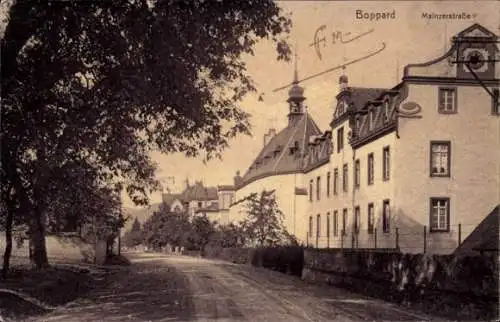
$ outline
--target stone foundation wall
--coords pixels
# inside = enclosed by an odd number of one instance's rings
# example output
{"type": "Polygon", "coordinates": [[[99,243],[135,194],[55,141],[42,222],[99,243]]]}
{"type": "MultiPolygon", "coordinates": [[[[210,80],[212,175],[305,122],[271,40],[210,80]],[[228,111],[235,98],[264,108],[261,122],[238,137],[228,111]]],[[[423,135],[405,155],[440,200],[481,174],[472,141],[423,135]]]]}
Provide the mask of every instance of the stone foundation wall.
{"type": "Polygon", "coordinates": [[[306,249],[304,253],[304,267],[302,273],[302,278],[309,282],[330,284],[379,298],[415,306],[424,306],[432,311],[441,312],[448,310],[448,313],[460,312],[459,317],[466,316],[473,319],[489,319],[498,317],[498,256],[493,254],[489,256],[459,257],[448,255],[433,255],[367,252],[351,252],[335,250],[328,250],[306,249]]]}

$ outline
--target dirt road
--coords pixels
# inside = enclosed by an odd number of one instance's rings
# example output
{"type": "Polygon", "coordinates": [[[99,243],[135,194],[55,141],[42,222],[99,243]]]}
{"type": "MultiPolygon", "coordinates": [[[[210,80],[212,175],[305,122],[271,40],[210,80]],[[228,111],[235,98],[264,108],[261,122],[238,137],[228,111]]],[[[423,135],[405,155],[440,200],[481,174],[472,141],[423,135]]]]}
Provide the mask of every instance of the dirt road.
{"type": "Polygon", "coordinates": [[[395,321],[414,320],[435,320],[435,318],[416,312],[411,312],[396,305],[350,293],[341,289],[304,283],[298,278],[263,269],[217,261],[196,258],[143,253],[126,255],[131,259],[133,265],[116,274],[102,291],[93,293],[89,298],[79,300],[46,316],[42,321],[274,321],[328,321],[391,320],[395,321]]]}

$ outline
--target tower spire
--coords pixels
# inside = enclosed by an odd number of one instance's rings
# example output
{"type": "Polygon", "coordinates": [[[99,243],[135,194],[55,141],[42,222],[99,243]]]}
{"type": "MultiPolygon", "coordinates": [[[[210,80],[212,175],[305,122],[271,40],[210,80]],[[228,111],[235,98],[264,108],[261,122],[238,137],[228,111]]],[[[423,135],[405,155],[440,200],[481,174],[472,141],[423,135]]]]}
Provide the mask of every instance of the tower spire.
{"type": "Polygon", "coordinates": [[[298,84],[298,45],[296,42],[294,53],[294,75],[293,82],[294,84],[298,84]]]}
{"type": "Polygon", "coordinates": [[[297,49],[298,47],[296,43],[294,53],[295,58],[294,67],[294,77],[292,85],[289,91],[289,96],[287,100],[289,104],[289,112],[288,117],[289,121],[289,125],[294,124],[303,114],[304,105],[303,102],[305,100],[304,93],[304,89],[299,85],[298,74],[298,51],[297,49]]]}

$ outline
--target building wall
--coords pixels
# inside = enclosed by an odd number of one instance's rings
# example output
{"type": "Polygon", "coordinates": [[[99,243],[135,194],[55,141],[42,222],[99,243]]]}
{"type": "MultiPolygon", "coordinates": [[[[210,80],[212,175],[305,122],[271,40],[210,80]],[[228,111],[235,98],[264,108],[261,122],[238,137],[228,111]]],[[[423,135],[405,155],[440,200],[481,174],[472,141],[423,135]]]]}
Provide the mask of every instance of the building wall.
{"type": "Polygon", "coordinates": [[[308,240],[310,245],[317,247],[341,247],[344,241],[342,237],[342,212],[344,208],[347,209],[346,231],[351,220],[352,210],[352,196],[353,152],[351,147],[348,142],[348,134],[350,130],[347,120],[342,123],[332,128],[333,152],[328,163],[307,173],[305,183],[309,193],[311,180],[313,180],[312,202],[308,195],[308,208],[307,219],[308,231],[310,231],[308,240]],[[343,165],[347,163],[347,191],[344,191],[342,183],[343,177],[343,165]],[[339,128],[343,128],[343,147],[339,152],[338,132],[339,128]],[[317,199],[317,189],[316,182],[318,175],[321,179],[321,196],[319,202],[317,199]],[[327,197],[327,175],[330,171],[330,195],[327,197]],[[336,193],[334,188],[335,174],[335,169],[338,169],[338,179],[336,193]],[[334,218],[335,210],[337,210],[337,231],[335,231],[334,218]],[[318,214],[320,218],[319,237],[318,234],[318,214]],[[331,218],[328,226],[328,214],[331,218]],[[310,223],[310,218],[312,218],[312,226],[310,223]]]}
{"type": "Polygon", "coordinates": [[[304,220],[309,235],[307,239],[308,244],[317,247],[328,247],[332,238],[328,236],[333,236],[332,228],[333,226],[332,222],[333,198],[333,171],[331,170],[330,163],[327,163],[307,173],[306,174],[306,187],[309,195],[305,196],[306,202],[306,211],[304,220]],[[319,198],[318,200],[317,181],[318,176],[320,179],[320,191],[319,198]],[[330,172],[329,193],[328,192],[328,172],[330,172]],[[330,217],[330,222],[328,226],[328,214],[330,217]],[[319,217],[319,228],[318,225],[318,215],[319,217]],[[312,218],[312,225],[309,223],[312,218]],[[312,183],[312,191],[311,187],[310,183],[312,183]]]}
{"type": "Polygon", "coordinates": [[[170,207],[171,211],[176,211],[177,209],[181,212],[184,211],[184,206],[180,200],[177,199],[173,201],[170,207]]]}
{"type": "Polygon", "coordinates": [[[373,247],[384,248],[395,247],[395,239],[394,234],[383,233],[382,224],[382,210],[383,200],[394,200],[394,178],[393,170],[395,166],[393,157],[394,151],[395,133],[390,133],[355,150],[347,143],[347,134],[350,129],[347,121],[333,128],[333,134],[334,150],[330,158],[330,162],[307,173],[305,181],[309,192],[309,184],[313,179],[313,198],[311,202],[307,196],[307,215],[306,222],[309,230],[309,221],[312,216],[312,230],[309,235],[309,244],[318,247],[329,247],[333,248],[350,247],[368,248],[373,247]],[[383,148],[388,146],[390,151],[390,177],[386,182],[383,178],[383,148]],[[367,158],[371,152],[374,157],[374,183],[368,186],[367,158]],[[374,211],[374,233],[368,234],[368,203],[373,203],[374,211]],[[360,187],[354,187],[354,165],[357,158],[360,162],[360,187]],[[344,148],[338,152],[337,129],[344,127],[344,148]],[[354,215],[356,207],[359,207],[359,233],[354,233],[354,215]],[[316,189],[316,180],[319,175],[321,179],[321,193],[320,200],[317,200],[316,189]],[[343,166],[347,164],[347,191],[343,189],[343,166]],[[345,208],[347,212],[345,231],[342,235],[343,225],[343,213],[345,208]],[[338,170],[337,192],[335,193],[334,185],[335,169],[338,170]],[[330,193],[328,197],[327,180],[327,172],[330,172],[330,193]],[[318,237],[317,230],[317,218],[320,214],[320,231],[318,237]],[[331,217],[328,224],[328,215],[331,217]]]}
{"type": "Polygon", "coordinates": [[[303,187],[303,174],[293,174],[279,175],[267,177],[255,181],[237,190],[234,199],[236,204],[230,208],[230,221],[236,223],[242,220],[246,217],[246,213],[245,202],[237,202],[253,193],[260,193],[264,190],[275,190],[275,194],[276,200],[280,209],[283,213],[283,223],[288,232],[296,236],[301,242],[305,242],[307,229],[303,222],[304,215],[299,212],[304,210],[304,206],[305,200],[304,196],[295,196],[295,187],[303,187]]]}
{"type": "Polygon", "coordinates": [[[234,200],[234,195],[235,195],[234,191],[219,191],[218,194],[219,209],[229,209],[234,200]]]}
{"type": "Polygon", "coordinates": [[[205,215],[211,222],[215,222],[220,225],[225,225],[229,224],[229,210],[223,210],[219,209],[218,211],[212,211],[200,212],[197,214],[201,215],[205,215]]]}
{"type": "Polygon", "coordinates": [[[193,200],[189,202],[189,211],[188,211],[190,215],[194,215],[197,209],[198,209],[210,206],[212,203],[218,201],[216,200],[193,200]]]}
{"type": "Polygon", "coordinates": [[[399,118],[399,131],[400,139],[395,142],[394,166],[395,185],[395,199],[394,206],[400,230],[414,231],[414,238],[400,236],[404,251],[417,252],[423,251],[424,224],[428,229],[430,222],[430,197],[450,197],[450,232],[427,233],[427,252],[452,252],[458,243],[458,224],[461,224],[461,240],[463,241],[474,228],[500,201],[500,118],[492,114],[491,98],[481,86],[457,86],[457,114],[440,114],[437,109],[438,97],[438,84],[409,84],[408,96],[405,102],[416,102],[422,107],[421,118],[399,118]],[[430,143],[433,140],[451,141],[451,166],[450,177],[430,177],[430,143]]]}
{"type": "MultiPolygon", "coordinates": [[[[354,159],[359,159],[360,163],[360,183],[359,188],[353,187],[353,206],[360,208],[359,232],[354,234],[356,247],[363,248],[390,248],[395,247],[394,235],[396,226],[389,217],[389,230],[384,232],[383,225],[383,204],[384,200],[388,200],[391,206],[394,202],[394,191],[395,187],[394,168],[398,166],[394,161],[395,148],[396,134],[392,132],[355,150],[354,159]],[[383,176],[383,149],[389,147],[389,177],[386,181],[383,176]],[[368,158],[369,154],[373,154],[373,183],[368,185],[368,158]],[[368,205],[373,203],[373,230],[369,232],[368,221],[368,205]]],[[[348,233],[352,234],[353,228],[353,220],[349,224],[348,233]]],[[[353,160],[351,177],[354,182],[354,162],[353,160]]],[[[353,208],[351,218],[354,219],[354,210],[353,208]]],[[[352,235],[348,242],[352,243],[352,235]]]]}

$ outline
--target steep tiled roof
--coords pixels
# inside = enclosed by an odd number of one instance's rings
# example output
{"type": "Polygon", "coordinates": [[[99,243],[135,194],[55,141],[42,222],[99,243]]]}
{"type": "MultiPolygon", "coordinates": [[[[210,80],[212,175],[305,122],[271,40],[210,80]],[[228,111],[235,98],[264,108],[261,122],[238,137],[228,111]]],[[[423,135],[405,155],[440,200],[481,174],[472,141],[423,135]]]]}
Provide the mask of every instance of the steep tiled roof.
{"type": "Polygon", "coordinates": [[[235,189],[236,188],[232,185],[220,185],[217,187],[218,191],[234,191],[235,189]]]}
{"type": "Polygon", "coordinates": [[[162,197],[163,203],[168,204],[166,205],[171,206],[173,202],[177,199],[181,201],[182,203],[181,194],[168,194],[164,193],[166,194],[162,194],[162,197]]]}
{"type": "Polygon", "coordinates": [[[216,212],[220,211],[219,207],[218,202],[214,202],[209,205],[210,206],[200,208],[196,210],[196,213],[205,212],[216,212]]]}
{"type": "Polygon", "coordinates": [[[218,198],[217,187],[204,187],[202,181],[197,181],[194,185],[188,186],[182,193],[178,194],[163,194],[162,197],[163,201],[168,205],[170,205],[177,199],[184,203],[187,203],[191,201],[196,201],[217,200],[218,198]]]}
{"type": "Polygon", "coordinates": [[[356,111],[362,110],[368,101],[377,99],[382,93],[389,89],[375,88],[350,87],[349,86],[350,96],[350,103],[355,107],[356,111]]]}
{"type": "Polygon", "coordinates": [[[218,199],[217,192],[217,187],[204,187],[202,182],[198,181],[193,185],[187,187],[183,192],[181,197],[183,201],[188,202],[194,200],[214,200],[218,199]]]}
{"type": "Polygon", "coordinates": [[[304,113],[297,122],[292,122],[285,128],[273,137],[270,141],[261,151],[243,177],[240,185],[244,185],[258,178],[276,174],[291,173],[302,171],[303,167],[302,160],[304,152],[306,151],[310,136],[315,135],[320,135],[321,131],[308,113],[304,113]],[[299,148],[291,154],[290,151],[296,147],[299,148]]]}

